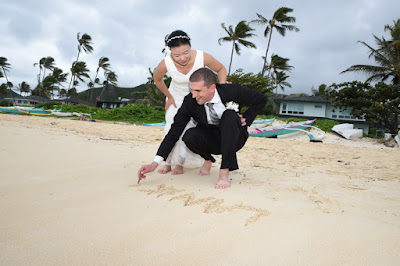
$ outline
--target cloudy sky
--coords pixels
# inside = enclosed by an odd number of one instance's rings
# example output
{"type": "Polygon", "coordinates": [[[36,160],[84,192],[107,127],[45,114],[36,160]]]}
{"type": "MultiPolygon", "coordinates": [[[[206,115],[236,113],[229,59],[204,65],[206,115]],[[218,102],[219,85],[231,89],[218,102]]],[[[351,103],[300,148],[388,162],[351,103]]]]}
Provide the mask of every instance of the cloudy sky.
{"type": "MultiPolygon", "coordinates": [[[[120,87],[133,87],[146,82],[148,75],[148,68],[155,68],[164,56],[161,52],[164,45],[164,36],[174,30],[179,29],[186,31],[192,39],[192,48],[202,50],[211,54],[228,68],[230,59],[231,43],[218,44],[218,39],[227,35],[220,24],[235,25],[242,20],[250,21],[256,18],[256,12],[269,19],[276,9],[283,6],[293,8],[291,15],[297,18],[295,25],[301,30],[297,32],[288,32],[283,38],[274,30],[269,55],[273,53],[290,59],[289,64],[295,67],[288,80],[292,85],[285,93],[311,92],[311,87],[317,88],[321,84],[327,84],[366,79],[364,75],[338,73],[355,64],[375,64],[368,57],[368,49],[356,41],[364,41],[374,46],[373,34],[388,37],[388,32],[384,32],[384,26],[400,18],[400,0],[333,0],[329,1],[313,0],[298,1],[294,0],[280,1],[276,0],[262,1],[202,0],[196,1],[128,0],[18,0],[14,1],[0,0],[0,56],[6,57],[12,68],[8,74],[10,80],[15,86],[24,80],[34,88],[39,68],[33,66],[40,58],[50,56],[55,59],[56,66],[68,72],[77,54],[77,33],[87,33],[92,37],[94,50],[92,54],[82,54],[79,60],[86,61],[93,77],[99,57],[105,56],[109,58],[113,69],[117,73],[120,87]]],[[[248,40],[256,44],[257,49],[243,48],[240,56],[234,54],[231,72],[241,67],[246,72],[260,73],[262,65],[261,56],[265,54],[268,39],[263,36],[264,26],[253,25],[257,36],[248,40]]],[[[86,89],[85,85],[77,90],[86,89]]]]}

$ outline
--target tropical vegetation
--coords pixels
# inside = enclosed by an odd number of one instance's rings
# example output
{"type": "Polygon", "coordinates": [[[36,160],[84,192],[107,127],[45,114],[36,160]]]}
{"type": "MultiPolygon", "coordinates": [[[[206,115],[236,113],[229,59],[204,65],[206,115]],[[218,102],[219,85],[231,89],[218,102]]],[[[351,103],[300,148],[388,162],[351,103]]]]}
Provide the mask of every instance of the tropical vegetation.
{"type": "Polygon", "coordinates": [[[221,25],[222,27],[228,35],[228,36],[223,37],[219,38],[218,42],[219,42],[220,46],[222,42],[232,42],[232,46],[229,66],[228,75],[230,75],[231,68],[233,56],[233,53],[236,52],[236,54],[240,55],[241,45],[245,47],[257,48],[255,44],[245,39],[255,36],[255,34],[251,32],[255,30],[254,29],[250,27],[248,23],[242,19],[235,27],[234,29],[232,25],[231,25],[227,28],[223,22],[221,25]]]}
{"type": "Polygon", "coordinates": [[[399,122],[398,118],[400,114],[400,85],[386,84],[382,82],[372,85],[367,82],[352,81],[339,84],[332,84],[328,95],[331,99],[333,105],[344,109],[349,108],[354,116],[360,117],[364,117],[367,121],[376,123],[381,128],[391,133],[397,133],[399,122]]]}
{"type": "Polygon", "coordinates": [[[286,23],[296,23],[296,17],[288,16],[288,12],[289,13],[293,12],[293,9],[286,7],[281,7],[274,12],[273,17],[269,20],[260,14],[256,13],[258,18],[250,22],[252,23],[256,23],[260,25],[267,25],[264,31],[264,37],[268,37],[268,41],[265,55],[263,58],[264,60],[261,72],[262,75],[264,75],[267,68],[267,61],[268,53],[271,41],[272,33],[274,29],[282,36],[286,36],[286,31],[300,31],[296,26],[287,24],[286,23]]]}
{"type": "Polygon", "coordinates": [[[400,84],[400,18],[396,21],[393,21],[393,25],[385,25],[384,30],[390,32],[391,39],[387,40],[383,37],[380,38],[373,34],[377,48],[375,48],[362,41],[358,41],[368,48],[369,52],[369,58],[372,58],[378,65],[354,65],[343,71],[340,73],[353,72],[359,72],[364,73],[369,76],[365,82],[380,81],[384,82],[389,79],[393,85],[400,84]]]}

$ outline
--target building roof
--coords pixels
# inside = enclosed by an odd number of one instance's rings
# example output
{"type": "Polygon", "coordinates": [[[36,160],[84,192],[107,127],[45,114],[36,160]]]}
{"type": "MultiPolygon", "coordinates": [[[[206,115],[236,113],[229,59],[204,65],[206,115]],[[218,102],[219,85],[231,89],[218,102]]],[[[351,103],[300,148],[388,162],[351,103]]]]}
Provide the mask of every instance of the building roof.
{"type": "Polygon", "coordinates": [[[324,99],[320,96],[301,96],[297,97],[288,97],[279,99],[275,99],[276,104],[277,103],[286,102],[303,102],[322,103],[331,103],[331,101],[329,100],[324,99]]]}

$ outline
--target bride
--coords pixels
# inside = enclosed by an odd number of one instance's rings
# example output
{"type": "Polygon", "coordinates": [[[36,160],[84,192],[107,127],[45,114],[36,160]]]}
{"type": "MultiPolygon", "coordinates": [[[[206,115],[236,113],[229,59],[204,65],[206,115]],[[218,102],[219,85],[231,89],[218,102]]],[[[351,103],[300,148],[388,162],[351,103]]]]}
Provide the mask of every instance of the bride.
{"type": "MultiPolygon", "coordinates": [[[[154,72],[154,80],[157,87],[166,97],[165,109],[166,113],[165,117],[166,121],[165,132],[166,136],[173,122],[173,118],[182,104],[185,96],[190,93],[189,82],[189,77],[194,71],[200,68],[207,67],[217,73],[219,83],[226,83],[227,79],[227,75],[226,68],[217,60],[211,55],[199,50],[192,50],[189,36],[184,32],[180,30],[175,30],[165,38],[166,49],[170,53],[161,61],[154,72]],[[168,89],[163,80],[164,76],[168,72],[172,79],[168,89]]],[[[158,172],[164,174],[172,171],[173,175],[183,174],[183,168],[189,168],[200,167],[203,163],[203,159],[198,155],[191,152],[180,138],[170,154],[165,160],[165,164],[158,172]]],[[[184,133],[187,129],[195,126],[194,121],[190,121],[185,129],[184,133]]]]}

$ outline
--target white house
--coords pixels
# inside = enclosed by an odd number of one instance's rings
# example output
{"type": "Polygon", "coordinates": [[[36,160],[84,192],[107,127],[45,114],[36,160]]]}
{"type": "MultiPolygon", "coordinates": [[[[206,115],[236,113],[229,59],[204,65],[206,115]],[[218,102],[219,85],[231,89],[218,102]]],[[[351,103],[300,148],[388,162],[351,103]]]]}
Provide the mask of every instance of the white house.
{"type": "Polygon", "coordinates": [[[288,97],[280,99],[275,99],[275,101],[279,106],[279,115],[284,116],[289,116],[296,117],[294,116],[309,118],[322,118],[335,120],[341,123],[349,123],[354,124],[354,128],[358,128],[363,129],[364,133],[368,134],[369,129],[369,125],[367,121],[362,117],[356,117],[351,114],[351,109],[340,110],[340,108],[334,107],[329,100],[326,100],[319,96],[301,96],[299,97],[288,97]]]}

